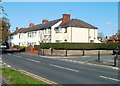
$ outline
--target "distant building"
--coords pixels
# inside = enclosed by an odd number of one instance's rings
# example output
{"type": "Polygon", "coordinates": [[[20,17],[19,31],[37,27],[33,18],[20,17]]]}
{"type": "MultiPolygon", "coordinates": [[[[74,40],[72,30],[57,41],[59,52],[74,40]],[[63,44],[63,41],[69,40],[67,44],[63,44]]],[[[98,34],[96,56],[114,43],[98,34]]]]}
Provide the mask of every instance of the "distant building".
{"type": "Polygon", "coordinates": [[[97,37],[97,38],[100,42],[104,42],[104,37],[97,37]]]}
{"type": "Polygon", "coordinates": [[[24,46],[28,46],[32,45],[30,46],[39,45],[41,42],[46,43],[50,42],[52,43],[65,42],[69,42],[86,43],[101,43],[97,38],[97,34],[98,28],[85,22],[78,19],[70,19],[70,14],[63,14],[63,17],[59,19],[51,21],[49,21],[45,19],[42,22],[42,24],[35,25],[32,23],[30,24],[28,28],[19,28],[21,29],[16,28],[16,32],[15,30],[12,34],[10,34],[9,40],[9,44],[13,46],[14,45],[24,46]]]}
{"type": "Polygon", "coordinates": [[[107,38],[107,43],[120,43],[120,35],[116,34],[117,35],[113,35],[107,38]]]}

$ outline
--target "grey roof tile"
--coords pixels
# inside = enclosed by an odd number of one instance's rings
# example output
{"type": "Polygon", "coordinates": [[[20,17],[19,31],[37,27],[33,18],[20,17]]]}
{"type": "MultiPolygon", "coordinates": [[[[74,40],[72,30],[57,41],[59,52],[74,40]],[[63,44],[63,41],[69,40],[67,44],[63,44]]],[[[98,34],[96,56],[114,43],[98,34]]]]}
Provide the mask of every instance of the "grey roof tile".
{"type": "Polygon", "coordinates": [[[87,28],[96,29],[98,28],[85,22],[77,19],[73,19],[65,23],[60,25],[60,27],[64,27],[62,28],[69,27],[76,27],[87,28]]]}
{"type": "Polygon", "coordinates": [[[56,20],[50,21],[46,23],[41,25],[41,24],[33,26],[34,27],[27,28],[29,29],[24,32],[26,32],[35,31],[43,29],[48,28],[52,26],[61,20],[62,19],[58,19],[56,20]]]}
{"type": "Polygon", "coordinates": [[[41,25],[41,24],[36,25],[32,27],[24,28],[20,28],[19,30],[15,31],[14,32],[10,34],[10,36],[15,35],[18,33],[24,33],[32,31],[35,31],[43,29],[48,28],[52,26],[61,20],[62,19],[58,19],[56,20],[50,21],[46,23],[41,25]]]}

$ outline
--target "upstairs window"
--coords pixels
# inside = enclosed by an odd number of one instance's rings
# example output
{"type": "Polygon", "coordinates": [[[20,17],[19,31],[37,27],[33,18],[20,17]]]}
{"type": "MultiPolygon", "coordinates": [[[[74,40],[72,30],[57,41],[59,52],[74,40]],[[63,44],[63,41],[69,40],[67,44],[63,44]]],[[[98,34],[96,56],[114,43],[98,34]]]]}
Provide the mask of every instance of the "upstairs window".
{"type": "Polygon", "coordinates": [[[28,34],[28,37],[32,37],[32,35],[30,31],[28,34]]]}
{"type": "Polygon", "coordinates": [[[29,37],[32,37],[32,34],[30,32],[29,37]]]}
{"type": "Polygon", "coordinates": [[[36,37],[36,32],[34,32],[34,36],[36,37]]]}
{"type": "Polygon", "coordinates": [[[49,34],[50,36],[51,32],[51,29],[47,29],[49,28],[45,29],[44,30],[44,34],[49,34]]]}
{"type": "Polygon", "coordinates": [[[67,28],[66,26],[64,34],[65,33],[67,33],[67,28]]]}
{"type": "Polygon", "coordinates": [[[61,33],[62,32],[61,28],[57,27],[55,29],[56,34],[57,33],[61,33]]]}
{"type": "Polygon", "coordinates": [[[20,33],[19,35],[19,40],[20,38],[20,33]]]}

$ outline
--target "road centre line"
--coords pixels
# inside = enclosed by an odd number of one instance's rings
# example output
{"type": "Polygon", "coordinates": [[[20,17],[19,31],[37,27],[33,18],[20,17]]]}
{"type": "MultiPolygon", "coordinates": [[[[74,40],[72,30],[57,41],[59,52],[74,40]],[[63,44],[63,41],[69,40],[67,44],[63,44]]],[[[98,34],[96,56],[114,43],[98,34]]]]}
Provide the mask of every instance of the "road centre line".
{"type": "Polygon", "coordinates": [[[23,57],[16,55],[17,57],[22,58],[23,58],[23,57]]]}
{"type": "Polygon", "coordinates": [[[107,79],[120,82],[120,80],[108,77],[104,76],[101,76],[99,77],[107,79]]]}
{"type": "Polygon", "coordinates": [[[49,65],[55,67],[68,70],[76,72],[80,72],[77,70],[73,69],[60,66],[52,64],[49,65]]]}
{"type": "Polygon", "coordinates": [[[31,59],[27,59],[34,62],[40,63],[40,61],[38,61],[31,59]]]}

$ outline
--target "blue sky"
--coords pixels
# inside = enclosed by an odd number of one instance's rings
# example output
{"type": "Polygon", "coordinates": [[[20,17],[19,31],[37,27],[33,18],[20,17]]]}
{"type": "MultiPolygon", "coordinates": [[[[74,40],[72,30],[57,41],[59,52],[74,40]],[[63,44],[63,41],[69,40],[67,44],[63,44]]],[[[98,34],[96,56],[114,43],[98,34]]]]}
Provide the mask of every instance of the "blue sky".
{"type": "Polygon", "coordinates": [[[116,33],[118,29],[118,3],[116,2],[4,2],[1,4],[3,4],[5,12],[8,14],[8,18],[10,19],[11,26],[10,30],[15,30],[16,27],[20,27],[18,28],[24,27],[28,27],[29,23],[40,24],[43,18],[44,19],[53,20],[57,19],[62,18],[62,14],[71,14],[71,19],[77,19],[75,18],[82,20],[99,28],[98,31],[104,33],[104,36],[108,36],[112,35],[116,33]]]}

